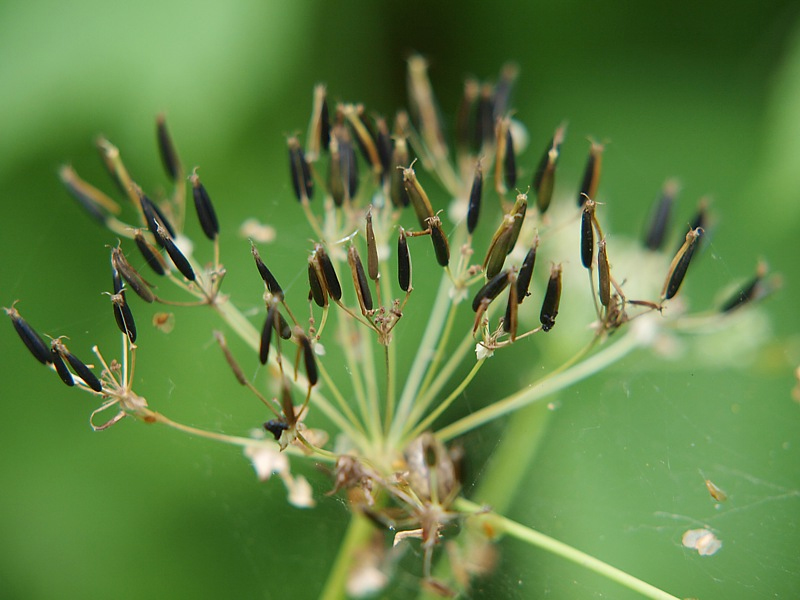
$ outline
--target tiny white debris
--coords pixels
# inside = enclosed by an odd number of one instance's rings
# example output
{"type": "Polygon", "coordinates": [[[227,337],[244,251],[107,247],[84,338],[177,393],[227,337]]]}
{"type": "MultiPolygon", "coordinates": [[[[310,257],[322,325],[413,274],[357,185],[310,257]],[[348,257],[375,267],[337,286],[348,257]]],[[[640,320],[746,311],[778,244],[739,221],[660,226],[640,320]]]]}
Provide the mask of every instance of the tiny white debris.
{"type": "Polygon", "coordinates": [[[476,344],[475,349],[477,360],[481,360],[487,358],[492,357],[494,353],[494,350],[486,347],[482,342],[476,344]]]}
{"type": "Polygon", "coordinates": [[[253,445],[245,447],[244,454],[252,463],[257,475],[261,481],[266,481],[274,474],[278,475],[283,482],[288,492],[288,499],[289,503],[299,508],[310,508],[315,505],[310,484],[303,476],[293,477],[290,472],[289,460],[286,454],[280,452],[274,446],[266,444],[253,445]]]}
{"type": "Polygon", "coordinates": [[[684,547],[697,550],[700,556],[710,556],[716,553],[722,547],[722,543],[709,529],[695,529],[688,530],[683,534],[682,543],[684,547]]]}
{"type": "Polygon", "coordinates": [[[312,508],[315,504],[313,498],[311,486],[304,476],[300,476],[293,478],[287,473],[282,477],[289,492],[288,501],[294,506],[300,508],[312,508]]]}
{"type": "Polygon", "coordinates": [[[241,237],[247,238],[259,243],[268,243],[275,240],[276,234],[274,227],[262,223],[254,218],[249,218],[243,222],[239,229],[239,233],[241,237]]]}
{"type": "Polygon", "coordinates": [[[323,344],[318,341],[313,345],[313,347],[314,353],[318,356],[325,356],[326,352],[326,350],[323,344]]]}

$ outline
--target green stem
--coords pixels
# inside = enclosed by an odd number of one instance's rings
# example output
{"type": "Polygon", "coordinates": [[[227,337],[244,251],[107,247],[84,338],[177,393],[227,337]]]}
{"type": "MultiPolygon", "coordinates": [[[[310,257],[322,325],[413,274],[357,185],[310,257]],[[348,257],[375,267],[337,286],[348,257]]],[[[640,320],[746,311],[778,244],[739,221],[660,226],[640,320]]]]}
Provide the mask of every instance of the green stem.
{"type": "MultiPolygon", "coordinates": [[[[654,600],[679,600],[678,598],[621,570],[560,541],[506,518],[493,513],[487,513],[480,517],[487,520],[495,530],[502,532],[512,537],[565,559],[618,583],[627,588],[654,600]]],[[[474,515],[482,513],[485,509],[479,505],[459,497],[454,504],[454,508],[465,513],[474,515]]]]}
{"type": "Polygon", "coordinates": [[[364,548],[374,528],[373,524],[365,517],[354,511],[351,517],[345,536],[341,543],[336,559],[329,573],[324,587],[319,596],[320,600],[338,600],[346,598],[346,589],[347,579],[351,569],[355,553],[359,550],[364,548]]]}

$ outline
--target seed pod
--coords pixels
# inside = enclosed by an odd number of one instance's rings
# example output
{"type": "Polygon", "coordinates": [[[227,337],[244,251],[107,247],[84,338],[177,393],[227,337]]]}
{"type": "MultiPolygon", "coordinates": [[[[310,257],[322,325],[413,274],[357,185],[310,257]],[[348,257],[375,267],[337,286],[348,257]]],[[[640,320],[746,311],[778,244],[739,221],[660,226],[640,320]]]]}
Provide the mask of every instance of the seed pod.
{"type": "Polygon", "coordinates": [[[526,255],[520,268],[517,278],[517,291],[516,293],[519,304],[529,295],[529,289],[536,258],[537,249],[539,240],[537,235],[534,240],[533,244],[526,255]]]}
{"type": "Polygon", "coordinates": [[[102,224],[106,223],[106,211],[115,214],[119,214],[121,210],[120,206],[113,200],[101,191],[80,178],[71,166],[62,166],[59,171],[59,178],[67,190],[78,202],[90,216],[102,224]]]}
{"type": "Polygon", "coordinates": [[[281,420],[275,419],[268,421],[263,424],[264,429],[273,435],[274,439],[277,441],[279,440],[283,432],[289,429],[289,425],[281,420]]]}
{"type": "Polygon", "coordinates": [[[514,84],[519,74],[519,66],[513,63],[505,63],[502,68],[499,79],[494,89],[493,104],[493,116],[497,118],[508,112],[510,104],[510,99],[514,84]]]}
{"type": "Polygon", "coordinates": [[[758,265],[755,276],[742,288],[725,302],[723,304],[720,311],[724,313],[730,312],[744,305],[761,297],[764,292],[763,280],[767,272],[767,265],[763,262],[758,265]]]}
{"type": "Polygon", "coordinates": [[[335,301],[340,301],[342,294],[341,287],[332,262],[321,244],[315,245],[315,252],[325,283],[325,288],[327,292],[335,301]]]}
{"type": "Polygon", "coordinates": [[[349,140],[343,138],[339,143],[342,176],[345,186],[346,197],[348,200],[356,197],[359,183],[358,164],[357,159],[353,145],[349,140]]]}
{"type": "Polygon", "coordinates": [[[507,214],[496,231],[490,243],[483,265],[486,278],[491,279],[501,271],[509,251],[513,234],[514,224],[514,220],[509,219],[507,214]]]}
{"type": "Polygon", "coordinates": [[[155,296],[151,289],[149,284],[143,280],[139,274],[127,260],[119,245],[111,250],[111,262],[113,266],[136,294],[146,302],[151,303],[155,300],[155,296]]]}
{"type": "Polygon", "coordinates": [[[471,235],[476,228],[479,216],[481,204],[483,188],[483,177],[480,159],[476,165],[475,172],[469,198],[467,217],[467,225],[468,231],[471,235]]]}
{"type": "Polygon", "coordinates": [[[581,260],[584,267],[591,270],[592,265],[594,245],[594,232],[592,223],[595,207],[595,202],[589,198],[583,205],[581,220],[581,260]]]}
{"type": "Polygon", "coordinates": [[[137,229],[134,232],[134,239],[143,257],[152,270],[157,274],[162,276],[166,274],[168,268],[166,263],[158,250],[146,241],[141,230],[137,229]]]}
{"type": "Polygon", "coordinates": [[[511,254],[519,236],[527,211],[527,194],[518,194],[514,205],[508,216],[513,218],[513,225],[508,247],[507,250],[507,254],[511,254]]]}
{"type": "Polygon", "coordinates": [[[120,277],[116,269],[113,269],[113,275],[114,293],[111,297],[115,320],[120,331],[128,337],[130,343],[134,343],[137,335],[136,328],[132,313],[126,301],[125,294],[120,277]]]}
{"type": "Polygon", "coordinates": [[[283,377],[281,393],[281,408],[289,428],[293,427],[296,423],[296,415],[294,409],[294,405],[292,400],[291,389],[286,378],[283,377]]]}
{"type": "Polygon", "coordinates": [[[291,338],[292,332],[291,327],[285,318],[281,313],[279,309],[276,312],[277,319],[274,325],[276,331],[282,339],[287,340],[291,338]]]}
{"type": "Polygon", "coordinates": [[[673,205],[678,191],[678,183],[674,180],[668,180],[664,185],[661,194],[653,208],[649,226],[645,234],[644,241],[645,247],[654,251],[659,250],[662,246],[665,238],[669,223],[673,205]]]}
{"type": "Polygon", "coordinates": [[[321,273],[321,269],[315,256],[310,256],[308,263],[308,274],[310,289],[310,296],[313,298],[317,305],[323,308],[328,305],[328,297],[324,285],[324,280],[321,273]]]}
{"type": "Polygon", "coordinates": [[[553,137],[541,158],[534,175],[532,185],[537,197],[537,207],[540,213],[544,214],[549,207],[553,194],[555,179],[555,172],[560,152],[560,147],[565,136],[566,126],[562,124],[556,130],[553,137]]]}
{"type": "Polygon", "coordinates": [[[390,197],[392,204],[395,208],[402,208],[409,205],[410,199],[404,183],[403,166],[410,163],[406,139],[403,137],[395,137],[390,173],[390,197]]]}
{"type": "Polygon", "coordinates": [[[598,293],[601,304],[606,307],[609,307],[611,286],[610,281],[610,272],[605,239],[601,239],[598,243],[598,293]]]}
{"type": "Polygon", "coordinates": [[[352,274],[354,285],[362,312],[365,314],[373,309],[373,302],[368,282],[361,259],[355,246],[348,247],[348,261],[352,274]]]}
{"type": "Polygon", "coordinates": [[[177,181],[183,172],[182,167],[173,143],[167,129],[164,115],[162,114],[157,117],[157,132],[158,144],[162,160],[165,170],[173,182],[177,181]]]}
{"type": "Polygon", "coordinates": [[[302,202],[306,202],[310,201],[313,195],[313,179],[303,151],[296,137],[292,136],[287,141],[290,165],[290,172],[293,188],[298,201],[302,202]]]}
{"type": "Polygon", "coordinates": [[[519,300],[517,296],[517,279],[516,274],[513,270],[508,277],[510,285],[507,305],[505,315],[503,321],[503,327],[504,331],[510,334],[510,339],[512,342],[516,340],[517,329],[518,325],[518,310],[519,300]]]}
{"type": "Polygon", "coordinates": [[[434,214],[431,204],[425,191],[420,184],[412,167],[403,168],[403,177],[405,189],[408,195],[410,202],[413,207],[421,229],[428,229],[427,220],[435,215],[434,214]]]}
{"type": "Polygon", "coordinates": [[[509,283],[509,270],[504,270],[497,274],[480,288],[473,300],[472,305],[473,311],[477,311],[483,301],[491,302],[502,292],[509,283]]]}
{"type": "Polygon", "coordinates": [[[11,308],[4,308],[5,312],[11,319],[14,327],[21,340],[36,359],[43,364],[47,364],[52,362],[52,358],[50,349],[47,344],[41,337],[21,316],[13,304],[11,308]]]}
{"type": "Polygon", "coordinates": [[[236,361],[227,344],[223,333],[219,331],[214,331],[214,336],[223,352],[227,362],[234,374],[239,384],[243,386],[246,386],[248,382],[238,362],[236,361]]]}
{"type": "Polygon", "coordinates": [[[159,226],[166,230],[170,237],[175,237],[175,230],[157,206],[142,192],[137,188],[139,198],[140,202],[147,226],[150,231],[159,245],[163,246],[163,237],[159,233],[159,226]]]}
{"type": "Polygon", "coordinates": [[[398,242],[398,282],[400,287],[403,291],[408,293],[411,289],[411,264],[409,251],[405,232],[401,227],[398,242]]]}
{"type": "Polygon", "coordinates": [[[190,178],[192,185],[194,203],[198,217],[200,223],[204,233],[209,240],[214,241],[217,237],[219,233],[219,226],[216,214],[206,189],[200,181],[195,168],[190,178]]]}
{"type": "Polygon", "coordinates": [[[494,138],[495,144],[495,165],[494,169],[495,189],[499,195],[505,194],[508,188],[507,184],[505,180],[507,152],[508,147],[506,143],[510,121],[506,116],[506,118],[496,117],[495,122],[494,138]]]}
{"type": "Polygon", "coordinates": [[[460,153],[466,154],[472,141],[471,132],[471,117],[474,105],[479,93],[479,84],[477,80],[473,79],[466,79],[464,86],[464,92],[458,107],[456,117],[455,132],[456,142],[460,153]]]}
{"type": "Polygon", "coordinates": [[[371,280],[376,281],[380,278],[379,267],[379,262],[376,241],[372,221],[371,208],[367,211],[366,222],[366,236],[368,259],[368,273],[371,280]]]}
{"type": "Polygon", "coordinates": [[[272,334],[274,327],[275,329],[277,305],[271,304],[267,312],[267,316],[261,333],[259,352],[259,359],[262,365],[267,363],[269,356],[272,334]]]}
{"type": "Polygon", "coordinates": [[[382,182],[388,181],[390,172],[392,168],[392,141],[388,126],[384,118],[380,117],[376,118],[377,131],[376,136],[376,145],[382,169],[382,182]]]}
{"type": "Polygon", "coordinates": [[[355,139],[365,161],[372,165],[374,173],[379,173],[383,170],[375,141],[375,134],[370,124],[367,119],[362,105],[346,105],[344,108],[345,115],[355,135],[355,139]]]}
{"type": "Polygon", "coordinates": [[[306,375],[310,385],[313,387],[318,381],[318,373],[314,353],[309,339],[303,332],[295,332],[300,342],[303,352],[306,375]]]}
{"type": "Polygon", "coordinates": [[[60,355],[55,350],[51,350],[51,361],[54,365],[57,373],[61,379],[67,386],[72,387],[74,386],[74,380],[70,372],[67,368],[60,355]]]}
{"type": "Polygon", "coordinates": [[[159,234],[162,238],[164,247],[173,263],[178,270],[187,280],[193,281],[197,278],[189,261],[175,244],[171,237],[169,237],[164,229],[159,228],[159,234]]]}
{"type": "Polygon", "coordinates": [[[504,139],[505,151],[503,165],[505,184],[508,189],[513,189],[516,187],[517,177],[517,173],[516,160],[513,140],[511,132],[510,123],[505,130],[505,141],[504,139]]]}
{"type": "Polygon", "coordinates": [[[662,298],[668,300],[674,297],[677,293],[684,279],[694,252],[703,233],[702,229],[698,228],[689,231],[686,236],[685,241],[681,248],[673,259],[668,272],[662,292],[662,298]]]}
{"type": "Polygon", "coordinates": [[[322,84],[319,84],[314,87],[312,112],[309,124],[307,139],[306,158],[310,161],[316,161],[320,154],[320,149],[324,150],[328,150],[330,139],[330,128],[329,113],[327,101],[326,87],[322,84]]]}
{"type": "Polygon", "coordinates": [[[554,326],[559,307],[561,291],[561,278],[562,272],[561,265],[552,265],[551,272],[540,314],[540,320],[543,331],[548,332],[554,326]]]}
{"type": "Polygon", "coordinates": [[[480,151],[484,143],[491,142],[494,138],[493,92],[492,85],[484,84],[481,88],[476,108],[475,129],[475,135],[474,142],[476,151],[480,151]]]}
{"type": "Polygon", "coordinates": [[[593,141],[591,141],[590,153],[585,167],[582,181],[577,200],[578,206],[582,206],[587,198],[595,199],[600,179],[604,146],[593,141]]]}
{"type": "Polygon", "coordinates": [[[272,273],[266,266],[262,260],[255,245],[251,241],[251,252],[253,256],[260,275],[270,293],[281,301],[284,299],[284,293],[281,287],[272,273]]]}
{"type": "Polygon", "coordinates": [[[72,369],[83,381],[90,388],[97,392],[102,392],[102,385],[100,381],[88,367],[83,362],[70,352],[60,339],[55,339],[52,343],[52,350],[58,356],[66,359],[72,369]]]}
{"type": "Polygon", "coordinates": [[[450,257],[448,240],[444,233],[439,217],[435,216],[428,219],[430,225],[431,237],[437,261],[441,266],[446,267],[449,265],[449,257],[450,257]]]}

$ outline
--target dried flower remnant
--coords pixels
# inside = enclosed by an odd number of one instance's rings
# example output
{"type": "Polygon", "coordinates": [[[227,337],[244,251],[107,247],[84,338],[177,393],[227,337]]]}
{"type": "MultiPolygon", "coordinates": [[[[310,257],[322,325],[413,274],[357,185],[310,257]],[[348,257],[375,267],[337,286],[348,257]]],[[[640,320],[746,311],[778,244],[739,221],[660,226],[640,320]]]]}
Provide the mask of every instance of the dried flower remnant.
{"type": "MultiPolygon", "coordinates": [[[[474,576],[486,570],[465,566],[464,557],[492,554],[501,534],[521,536],[524,528],[468,501],[471,488],[462,491],[453,439],[545,398],[650,343],[663,332],[678,335],[692,319],[717,319],[723,325],[775,287],[760,266],[755,278],[710,316],[662,310],[679,293],[708,220],[705,202],[672,262],[653,282],[649,268],[616,273],[624,246],[603,233],[604,205],[596,201],[604,146],[592,141],[579,192],[579,207],[555,195],[555,173],[567,128],[558,126],[537,164],[526,164],[510,99],[518,69],[506,66],[495,84],[470,80],[457,111],[456,146],[451,151],[423,58],[409,60],[410,112],[400,110],[392,122],[359,103],[329,103],[325,85],[315,86],[308,134],[288,137],[288,181],[314,236],[306,254],[270,267],[292,276],[307,270],[308,288],[289,277],[282,288],[252,242],[250,250],[262,283],[260,294],[234,302],[220,290],[226,272],[220,251],[247,252],[240,239],[229,244],[196,168],[188,179],[202,234],[193,242],[184,232],[187,189],[182,163],[162,118],[157,121],[157,139],[171,190],[151,197],[129,175],[116,147],[100,139],[101,155],[123,196],[120,202],[80,179],[70,167],[60,175],[68,192],[110,233],[113,274],[112,309],[124,341],[120,359],[107,362],[96,348],[99,365],[87,367],[58,338],[48,345],[13,308],[5,309],[27,349],[67,384],[103,400],[91,417],[92,427],[101,431],[129,416],[211,440],[241,446],[262,480],[277,473],[286,485],[290,503],[304,508],[314,505],[309,482],[289,474],[291,461],[310,460],[331,465],[333,493],[344,495],[353,512],[394,530],[397,545],[419,545],[424,587],[440,594],[468,594],[474,576]],[[184,310],[206,306],[251,350],[242,353],[219,332],[213,334],[236,380],[266,411],[258,431],[239,436],[175,422],[153,409],[133,388],[137,333],[129,300],[184,310]],[[503,362],[485,360],[512,345],[538,345],[546,331],[575,350],[536,380],[507,395],[489,398],[462,417],[452,417],[471,382],[503,362]],[[145,261],[160,277],[157,293],[123,248],[132,239],[145,261]],[[528,195],[514,190],[518,177],[532,173],[537,209],[528,211],[528,195]],[[262,324],[236,307],[259,304],[262,324]],[[565,325],[579,324],[570,336],[553,329],[557,318],[565,325]],[[117,413],[104,423],[95,426],[96,415],[113,407],[117,413]],[[428,322],[405,316],[416,301],[428,322]],[[411,252],[418,249],[415,279],[421,290],[412,288],[411,252]],[[551,265],[549,273],[533,271],[537,259],[551,265]],[[562,291],[571,304],[560,316],[562,291]],[[209,249],[213,259],[206,263],[196,257],[209,249]],[[443,575],[435,574],[435,560],[440,559],[443,575]],[[310,203],[315,186],[322,201],[310,203]],[[490,228],[478,231],[479,216],[490,228]],[[575,252],[580,232],[580,266],[575,252]],[[328,342],[338,351],[324,353],[328,342]],[[495,184],[484,190],[484,178],[495,184]]],[[[669,232],[673,201],[658,204],[640,256],[655,257],[669,232]]],[[[701,529],[683,542],[706,556],[720,548],[712,533],[701,529]]],[[[161,330],[172,325],[172,313],[157,312],[152,325],[161,330]]],[[[391,584],[391,571],[377,579],[372,568],[369,589],[391,584]]],[[[150,346],[152,337],[143,329],[139,345],[150,346]]],[[[724,493],[707,483],[710,494],[719,500],[724,493]]],[[[362,549],[375,538],[369,532],[362,534],[362,549]]],[[[345,580],[333,574],[329,586],[345,580]]]]}
{"type": "Polygon", "coordinates": [[[718,552],[722,546],[722,542],[716,537],[714,533],[707,529],[694,529],[685,531],[682,537],[682,543],[684,547],[691,549],[696,550],[700,556],[711,556],[718,552]]]}

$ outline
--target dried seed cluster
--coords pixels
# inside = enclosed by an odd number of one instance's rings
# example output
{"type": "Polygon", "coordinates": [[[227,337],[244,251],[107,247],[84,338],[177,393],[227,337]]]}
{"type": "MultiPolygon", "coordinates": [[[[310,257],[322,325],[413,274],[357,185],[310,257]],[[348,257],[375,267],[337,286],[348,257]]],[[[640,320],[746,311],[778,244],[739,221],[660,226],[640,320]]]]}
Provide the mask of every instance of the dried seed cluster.
{"type": "MultiPolygon", "coordinates": [[[[354,102],[329,105],[326,87],[315,87],[305,147],[296,134],[287,139],[290,184],[317,240],[292,266],[265,261],[254,242],[250,249],[264,289],[260,331],[220,291],[225,271],[220,259],[220,224],[210,196],[195,167],[188,178],[200,230],[213,248],[213,259],[202,267],[184,230],[187,177],[163,116],[157,118],[157,142],[172,193],[154,202],[129,174],[116,147],[102,138],[97,147],[118,190],[129,200],[133,223],[123,221],[123,206],[64,166],[60,180],[82,208],[116,237],[132,239],[142,260],[132,260],[119,241],[111,247],[112,311],[125,340],[123,361],[107,363],[95,348],[101,369],[99,377],[57,338],[48,345],[13,307],[5,309],[22,341],[38,361],[55,371],[64,382],[100,396],[104,404],[91,415],[116,405],[118,414],[97,429],[105,429],[127,415],[247,447],[250,456],[266,451],[262,442],[182,426],[153,411],[132,389],[137,330],[127,291],[149,304],[213,307],[236,335],[258,351],[248,362],[237,358],[220,331],[213,334],[238,383],[254,394],[270,413],[262,428],[285,448],[334,463],[335,490],[345,490],[352,506],[377,522],[405,529],[397,538],[419,537],[425,554],[425,575],[431,588],[447,593],[450,584],[431,578],[431,557],[445,528],[457,517],[451,506],[459,491],[457,457],[443,445],[453,431],[462,432],[503,414],[498,410],[474,421],[462,420],[437,431],[435,424],[495,350],[550,330],[569,313],[559,317],[562,295],[578,293],[564,282],[581,267],[590,274],[584,302],[594,310],[593,337],[598,346],[613,342],[610,334],[645,314],[669,322],[661,313],[678,293],[703,243],[708,217],[704,200],[666,270],[662,289],[649,299],[628,299],[624,280],[613,277],[614,239],[607,239],[601,226],[603,204],[598,200],[604,145],[591,141],[576,204],[559,202],[556,171],[566,140],[566,126],[558,125],[538,161],[528,161],[510,101],[518,69],[507,65],[495,84],[467,81],[456,115],[454,150],[448,147],[423,58],[409,60],[410,106],[389,120],[354,102]],[[408,360],[408,373],[398,365],[392,336],[414,291],[412,276],[412,249],[419,266],[414,275],[427,286],[432,269],[439,269],[443,278],[418,355],[408,360]],[[351,380],[346,388],[337,382],[323,360],[325,338],[340,346],[351,380]],[[330,436],[303,423],[311,411],[320,411],[339,436],[335,451],[326,447],[330,436]],[[465,361],[477,337],[477,363],[465,382],[450,381],[460,361],[465,361]],[[465,298],[472,300],[473,326],[462,332],[451,329],[465,298]],[[246,376],[256,364],[265,365],[277,395],[264,394],[261,382],[246,376]],[[307,269],[308,293],[278,283],[307,269]],[[453,206],[446,206],[419,167],[440,181],[453,206]],[[576,240],[571,255],[555,255],[564,231],[576,240]],[[158,288],[138,271],[136,264],[146,265],[165,283],[158,288]],[[188,298],[172,299],[166,283],[188,298]],[[332,313],[338,324],[332,334],[326,326],[332,313]],[[526,178],[531,183],[525,193],[515,188],[526,178]],[[292,398],[298,390],[305,396],[299,404],[292,398]],[[430,238],[430,245],[418,243],[415,238],[430,238]]],[[[669,235],[679,187],[669,180],[654,208],[642,244],[649,252],[661,252],[669,235]]],[[[720,306],[720,313],[731,312],[775,289],[762,264],[754,278],[720,306]]],[[[307,507],[311,498],[295,501],[307,507]]]]}

